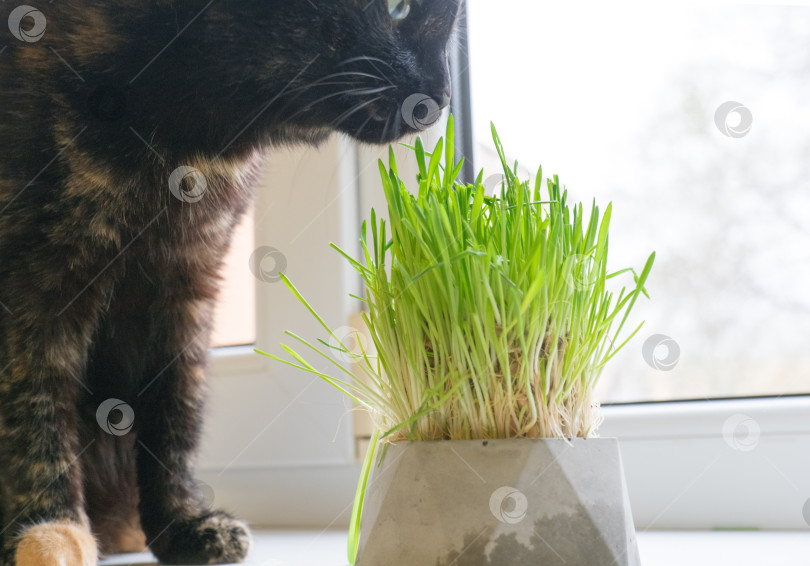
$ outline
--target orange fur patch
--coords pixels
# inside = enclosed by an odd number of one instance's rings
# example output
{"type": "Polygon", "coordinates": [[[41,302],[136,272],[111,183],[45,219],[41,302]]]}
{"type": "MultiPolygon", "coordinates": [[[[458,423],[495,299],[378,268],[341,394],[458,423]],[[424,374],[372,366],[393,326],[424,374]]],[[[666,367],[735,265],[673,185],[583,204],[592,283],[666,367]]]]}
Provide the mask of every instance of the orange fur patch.
{"type": "Polygon", "coordinates": [[[60,523],[45,523],[31,527],[23,533],[16,551],[16,566],[97,566],[98,554],[96,543],[90,532],[85,528],[76,524],[60,523]]]}

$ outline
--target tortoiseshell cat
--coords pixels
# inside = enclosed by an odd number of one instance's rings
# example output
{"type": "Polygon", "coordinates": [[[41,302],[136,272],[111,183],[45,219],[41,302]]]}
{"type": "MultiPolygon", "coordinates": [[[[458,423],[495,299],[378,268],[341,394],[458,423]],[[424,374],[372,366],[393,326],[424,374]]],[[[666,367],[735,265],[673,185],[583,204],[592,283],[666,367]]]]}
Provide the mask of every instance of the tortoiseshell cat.
{"type": "Polygon", "coordinates": [[[201,428],[203,378],[212,306],[217,295],[218,271],[235,226],[250,201],[263,147],[276,143],[317,142],[336,129],[366,143],[386,143],[417,130],[419,115],[447,105],[450,96],[446,46],[462,0],[56,0],[14,0],[0,3],[0,197],[0,566],[94,566],[100,552],[141,551],[147,544],[161,561],[175,564],[236,562],[244,558],[251,540],[246,526],[223,512],[207,510],[193,481],[193,460],[201,428]],[[423,105],[413,108],[413,94],[422,92],[423,105]]]}

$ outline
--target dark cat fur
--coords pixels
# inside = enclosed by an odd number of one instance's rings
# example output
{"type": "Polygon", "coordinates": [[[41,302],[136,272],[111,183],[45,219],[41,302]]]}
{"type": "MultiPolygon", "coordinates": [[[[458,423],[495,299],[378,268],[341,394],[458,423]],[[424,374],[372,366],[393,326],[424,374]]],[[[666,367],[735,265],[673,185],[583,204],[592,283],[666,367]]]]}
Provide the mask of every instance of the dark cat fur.
{"type": "Polygon", "coordinates": [[[60,559],[85,566],[94,562],[92,540],[81,534],[91,527],[103,552],[138,550],[147,541],[159,560],[172,563],[218,563],[242,560],[249,546],[247,527],[221,511],[209,511],[194,488],[192,464],[200,432],[207,344],[220,267],[234,227],[248,206],[264,147],[277,143],[318,141],[335,129],[368,143],[386,143],[414,131],[401,117],[400,105],[412,93],[426,93],[444,107],[450,94],[445,47],[462,0],[412,0],[409,16],[393,22],[385,0],[117,0],[104,2],[24,0],[48,19],[40,41],[27,43],[14,37],[6,24],[17,2],[0,3],[0,412],[0,566],[24,566],[52,566],[60,559]],[[106,433],[95,420],[98,406],[108,398],[122,399],[134,409],[134,428],[122,437],[106,433]],[[193,166],[205,175],[208,188],[199,202],[184,202],[169,190],[169,176],[179,166],[193,166]],[[43,543],[47,536],[56,536],[56,548],[43,543]]]}

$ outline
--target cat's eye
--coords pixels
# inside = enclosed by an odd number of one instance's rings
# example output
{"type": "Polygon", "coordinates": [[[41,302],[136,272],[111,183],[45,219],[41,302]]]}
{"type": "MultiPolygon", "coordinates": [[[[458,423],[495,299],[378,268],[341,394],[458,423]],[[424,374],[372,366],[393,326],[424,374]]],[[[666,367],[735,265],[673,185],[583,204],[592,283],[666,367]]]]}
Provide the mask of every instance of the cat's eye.
{"type": "Polygon", "coordinates": [[[410,0],[388,0],[388,7],[392,20],[399,21],[406,19],[410,11],[410,0]]]}

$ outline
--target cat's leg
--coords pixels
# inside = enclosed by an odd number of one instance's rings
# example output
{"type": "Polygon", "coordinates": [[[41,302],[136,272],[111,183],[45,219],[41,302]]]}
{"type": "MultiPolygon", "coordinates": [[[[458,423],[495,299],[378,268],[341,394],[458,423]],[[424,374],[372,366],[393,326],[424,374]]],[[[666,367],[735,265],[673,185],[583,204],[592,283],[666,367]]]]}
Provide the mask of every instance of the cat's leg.
{"type": "Polygon", "coordinates": [[[4,301],[14,309],[2,319],[2,349],[9,362],[0,379],[0,449],[2,456],[0,483],[3,487],[4,522],[1,526],[3,544],[0,560],[5,566],[96,566],[97,549],[84,508],[80,456],[90,446],[83,446],[79,438],[77,400],[83,393],[83,369],[102,297],[98,288],[63,280],[44,293],[41,288],[49,283],[40,277],[38,286],[31,286],[38,279],[25,271],[35,263],[31,261],[12,271],[4,283],[4,301]]]}
{"type": "Polygon", "coordinates": [[[136,477],[135,460],[135,430],[121,436],[111,435],[103,431],[97,426],[95,413],[89,418],[91,430],[86,431],[85,437],[95,438],[95,442],[83,455],[81,459],[84,473],[84,484],[87,513],[91,523],[92,531],[97,540],[100,552],[104,555],[123,553],[142,552],[146,550],[145,536],[141,528],[138,507],[139,496],[136,477]]]}
{"type": "Polygon", "coordinates": [[[63,522],[47,522],[30,527],[19,540],[15,556],[16,566],[61,566],[69,564],[79,566],[97,566],[97,551],[95,541],[86,526],[67,521],[63,522]]]}
{"type": "Polygon", "coordinates": [[[188,297],[201,290],[167,283],[166,287],[176,289],[175,295],[168,300],[158,325],[166,334],[166,343],[160,348],[156,375],[145,376],[144,390],[138,399],[148,417],[139,424],[138,432],[137,459],[141,520],[151,551],[163,562],[174,564],[215,564],[241,562],[250,547],[250,535],[246,525],[223,512],[208,509],[196,487],[193,475],[193,463],[201,431],[204,396],[203,380],[213,299],[188,297]]]}

